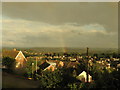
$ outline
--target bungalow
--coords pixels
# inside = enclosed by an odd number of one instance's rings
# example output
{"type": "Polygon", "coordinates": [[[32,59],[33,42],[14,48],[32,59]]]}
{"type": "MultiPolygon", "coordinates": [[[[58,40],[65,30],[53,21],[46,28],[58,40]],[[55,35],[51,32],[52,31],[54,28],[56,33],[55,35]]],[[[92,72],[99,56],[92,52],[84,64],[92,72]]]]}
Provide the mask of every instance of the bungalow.
{"type": "Polygon", "coordinates": [[[2,53],[3,57],[8,57],[12,58],[16,60],[16,68],[20,68],[24,66],[24,65],[27,60],[23,54],[22,51],[18,51],[15,49],[13,50],[3,50],[2,53]]]}
{"type": "MultiPolygon", "coordinates": [[[[79,74],[76,78],[79,80],[83,82],[87,82],[87,74],[84,70],[83,72],[79,74]]],[[[88,82],[92,82],[92,75],[91,77],[88,73],[88,82]]]]}

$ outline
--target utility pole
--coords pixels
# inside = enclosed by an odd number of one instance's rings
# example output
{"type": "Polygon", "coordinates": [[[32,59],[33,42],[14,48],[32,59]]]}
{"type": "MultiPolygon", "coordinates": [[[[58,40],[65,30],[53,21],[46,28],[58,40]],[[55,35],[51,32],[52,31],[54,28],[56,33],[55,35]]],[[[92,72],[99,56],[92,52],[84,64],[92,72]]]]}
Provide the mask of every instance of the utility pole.
{"type": "Polygon", "coordinates": [[[87,54],[86,52],[87,58],[87,84],[89,82],[89,78],[88,73],[89,73],[88,68],[89,70],[89,64],[88,63],[89,59],[88,52],[89,48],[87,46],[87,54]]]}
{"type": "Polygon", "coordinates": [[[36,58],[36,74],[37,72],[37,56],[36,58]]]}

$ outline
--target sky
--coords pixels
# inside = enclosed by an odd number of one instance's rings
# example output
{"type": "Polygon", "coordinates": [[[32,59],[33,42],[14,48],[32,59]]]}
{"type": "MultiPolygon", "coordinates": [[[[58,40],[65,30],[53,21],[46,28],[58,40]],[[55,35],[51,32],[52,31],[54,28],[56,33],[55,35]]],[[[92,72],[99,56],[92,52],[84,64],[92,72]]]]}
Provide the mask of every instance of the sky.
{"type": "Polygon", "coordinates": [[[104,48],[117,48],[118,46],[118,3],[116,2],[111,2],[113,3],[107,2],[95,2],[64,2],[15,2],[3,2],[2,5],[2,20],[0,23],[2,23],[2,45],[6,47],[83,47],[104,48]]]}

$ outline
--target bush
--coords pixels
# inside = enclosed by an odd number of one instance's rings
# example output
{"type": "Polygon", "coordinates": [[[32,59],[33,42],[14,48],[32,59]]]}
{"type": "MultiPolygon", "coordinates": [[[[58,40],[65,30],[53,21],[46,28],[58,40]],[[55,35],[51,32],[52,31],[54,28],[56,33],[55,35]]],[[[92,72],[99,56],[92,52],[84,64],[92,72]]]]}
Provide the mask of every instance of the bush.
{"type": "Polygon", "coordinates": [[[2,62],[3,66],[5,66],[8,70],[12,70],[15,69],[15,63],[16,65],[15,59],[8,57],[3,57],[2,62]]]}

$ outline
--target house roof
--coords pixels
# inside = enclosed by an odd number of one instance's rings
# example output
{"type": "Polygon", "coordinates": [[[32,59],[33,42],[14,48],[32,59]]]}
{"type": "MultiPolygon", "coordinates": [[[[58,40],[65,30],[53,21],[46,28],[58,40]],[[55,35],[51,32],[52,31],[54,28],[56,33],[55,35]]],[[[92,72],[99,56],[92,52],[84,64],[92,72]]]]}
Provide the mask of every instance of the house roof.
{"type": "Polygon", "coordinates": [[[22,52],[23,51],[19,51],[19,52],[16,57],[15,60],[19,55],[20,53],[25,59],[25,57],[22,52]]]}
{"type": "MultiPolygon", "coordinates": [[[[84,81],[82,80],[82,78],[86,79],[84,80],[86,83],[87,81],[87,75],[86,71],[83,71],[83,72],[79,74],[76,78],[79,80],[84,81]]],[[[89,82],[93,81],[91,80],[92,76],[91,77],[89,73],[88,76],[89,78],[88,83],[89,82]]]]}
{"type": "Polygon", "coordinates": [[[79,62],[70,62],[68,63],[67,64],[67,68],[72,67],[77,67],[78,63],[79,62]]]}
{"type": "MultiPolygon", "coordinates": [[[[87,72],[86,71],[82,71],[78,76],[84,75],[86,77],[87,76],[87,72]]],[[[91,77],[90,73],[89,75],[88,73],[89,77],[91,77]]]]}
{"type": "Polygon", "coordinates": [[[58,60],[47,60],[49,64],[55,63],[53,64],[57,63],[56,64],[57,67],[60,61],[58,60]]]}
{"type": "Polygon", "coordinates": [[[4,57],[8,57],[15,58],[19,52],[20,51],[8,50],[3,50],[2,53],[3,58],[4,57]]]}
{"type": "Polygon", "coordinates": [[[51,65],[56,66],[56,63],[52,62],[47,62],[51,65]]]}
{"type": "Polygon", "coordinates": [[[39,64],[39,68],[43,70],[50,66],[51,65],[55,67],[57,66],[57,62],[55,61],[53,62],[49,60],[50,61],[47,60],[44,62],[40,65],[39,64]]]}
{"type": "Polygon", "coordinates": [[[45,62],[43,64],[39,65],[40,69],[44,70],[46,68],[50,65],[49,63],[45,62]]]}

